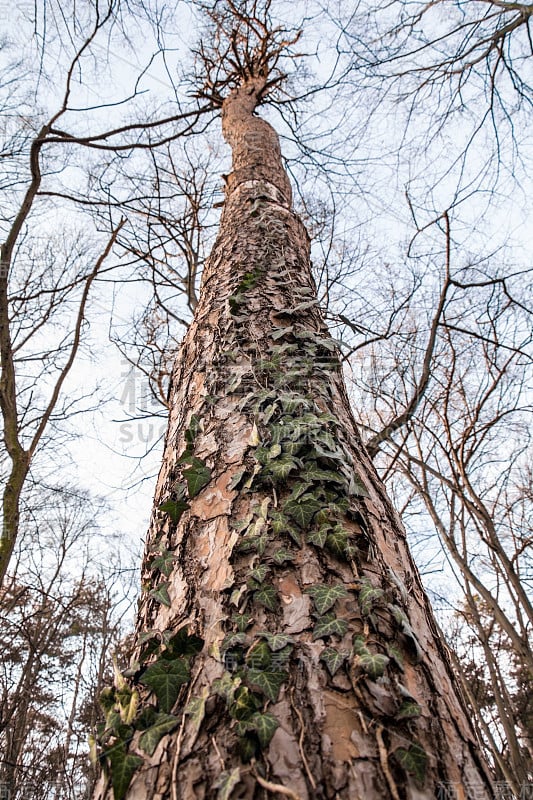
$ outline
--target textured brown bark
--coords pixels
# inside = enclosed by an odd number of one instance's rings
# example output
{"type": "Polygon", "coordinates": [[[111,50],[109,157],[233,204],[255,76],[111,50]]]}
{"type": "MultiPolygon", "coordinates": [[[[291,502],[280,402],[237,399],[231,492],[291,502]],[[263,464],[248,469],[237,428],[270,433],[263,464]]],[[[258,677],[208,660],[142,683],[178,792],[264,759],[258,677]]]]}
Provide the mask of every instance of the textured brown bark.
{"type": "MultiPolygon", "coordinates": [[[[490,783],[442,641],[407,546],[403,528],[362,445],[346,395],[339,363],[316,302],[306,229],[291,209],[290,185],[282,165],[277,135],[268,123],[254,115],[265,79],[248,80],[223,102],[223,134],[233,150],[233,164],[218,238],[205,269],[200,300],[175,366],[171,395],[171,412],[143,573],[144,591],[139,605],[138,634],[151,630],[175,631],[185,625],[206,642],[192,662],[192,680],[183,686],[173,711],[181,721],[175,730],[162,738],[151,758],[140,749],[136,733],[128,751],[143,757],[126,794],[127,800],[154,800],[228,797],[256,799],[269,797],[418,800],[435,797],[442,782],[454,783],[458,797],[466,797],[469,785],[480,799],[492,797],[490,783]],[[269,446],[266,422],[246,400],[270,388],[312,398],[315,411],[331,424],[353,479],[352,498],[341,523],[356,545],[346,556],[308,542],[303,531],[301,548],[283,533],[275,535],[270,513],[278,510],[298,479],[297,470],[270,488],[267,481],[251,492],[230,483],[243,467],[253,475],[257,442],[269,446]],[[244,610],[253,614],[245,647],[254,649],[258,631],[292,635],[294,644],[277,700],[262,699],[263,707],[279,724],[270,742],[248,762],[240,760],[236,719],[212,684],[233,669],[221,654],[224,637],[236,630],[231,615],[244,610]],[[175,526],[157,507],[172,497],[193,414],[202,422],[194,441],[194,455],[211,469],[211,477],[175,526]],[[347,630],[324,637],[313,634],[318,614],[306,589],[325,584],[346,589],[334,608],[347,630]],[[161,550],[161,540],[176,556],[168,587],[170,606],[148,594],[165,579],[153,570],[150,553],[161,550]],[[268,566],[269,581],[276,590],[276,611],[257,602],[250,588],[250,570],[262,563],[268,566]],[[356,636],[372,654],[390,655],[382,675],[371,677],[352,645],[356,636]],[[256,534],[266,533],[262,554],[241,549],[243,534],[234,523],[250,518],[256,534]],[[320,656],[328,646],[349,655],[332,677],[320,656]],[[198,729],[184,709],[191,698],[205,698],[205,716],[198,729]],[[273,348],[282,341],[291,344],[273,380],[268,378],[273,348]],[[402,758],[414,742],[427,760],[421,774],[402,758]],[[238,767],[232,793],[224,795],[216,781],[238,767]],[[293,560],[278,565],[273,557],[281,546],[291,550],[293,560]],[[362,585],[375,587],[376,599],[364,608],[362,585]],[[419,704],[420,714],[401,714],[406,702],[419,704]],[[306,355],[306,341],[316,342],[311,365],[306,355]]],[[[142,664],[138,686],[143,703],[157,702],[142,685],[142,664]]],[[[109,782],[101,778],[97,798],[112,797],[109,782]]],[[[320,464],[332,474],[337,467],[324,456],[320,464]]]]}

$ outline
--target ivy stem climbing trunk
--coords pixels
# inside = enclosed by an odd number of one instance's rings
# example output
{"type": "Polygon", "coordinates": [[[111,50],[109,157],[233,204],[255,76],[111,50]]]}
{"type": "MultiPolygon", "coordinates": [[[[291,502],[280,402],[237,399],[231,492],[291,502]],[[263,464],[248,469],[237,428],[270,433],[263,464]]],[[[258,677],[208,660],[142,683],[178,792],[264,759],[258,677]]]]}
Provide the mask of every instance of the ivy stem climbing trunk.
{"type": "Polygon", "coordinates": [[[222,130],[234,156],[218,238],[205,268],[200,299],[173,371],[170,418],[144,562],[137,628],[137,649],[130,668],[102,698],[107,721],[99,729],[99,755],[105,767],[97,792],[97,798],[168,800],[287,797],[311,800],[334,798],[341,800],[418,800],[435,797],[440,786],[452,784],[459,798],[475,786],[478,798],[491,798],[490,782],[442,640],[407,547],[404,530],[362,445],[348,403],[336,348],[322,319],[311,274],[307,232],[291,206],[291,192],[275,130],[256,114],[267,79],[258,76],[245,81],[223,101],[222,130]]]}

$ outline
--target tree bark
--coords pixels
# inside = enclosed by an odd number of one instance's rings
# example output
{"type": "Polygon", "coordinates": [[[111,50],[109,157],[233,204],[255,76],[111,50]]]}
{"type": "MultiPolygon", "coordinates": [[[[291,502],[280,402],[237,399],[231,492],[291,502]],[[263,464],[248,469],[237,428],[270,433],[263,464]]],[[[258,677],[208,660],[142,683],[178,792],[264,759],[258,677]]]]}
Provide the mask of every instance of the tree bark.
{"type": "Polygon", "coordinates": [[[143,590],[138,613],[136,662],[130,671],[129,689],[116,688],[107,704],[107,728],[101,731],[101,758],[108,766],[97,787],[97,799],[123,795],[130,800],[177,800],[267,797],[416,800],[435,797],[440,784],[452,783],[460,799],[474,786],[479,799],[492,797],[490,782],[450,661],[407,546],[404,530],[363,447],[348,402],[338,357],[317,305],[306,230],[291,208],[291,192],[274,129],[254,113],[265,87],[265,78],[248,79],[223,102],[222,130],[234,156],[218,238],[205,268],[199,303],[175,365],[170,396],[170,418],[143,568],[143,590]],[[143,738],[147,723],[126,720],[129,698],[138,694],[141,708],[174,715],[151,756],[143,738]],[[168,697],[153,678],[155,663],[170,672],[178,661],[189,671],[177,693],[168,697]],[[113,746],[132,756],[127,790],[114,775],[113,746]],[[114,712],[121,716],[127,731],[111,721],[114,712]]]}

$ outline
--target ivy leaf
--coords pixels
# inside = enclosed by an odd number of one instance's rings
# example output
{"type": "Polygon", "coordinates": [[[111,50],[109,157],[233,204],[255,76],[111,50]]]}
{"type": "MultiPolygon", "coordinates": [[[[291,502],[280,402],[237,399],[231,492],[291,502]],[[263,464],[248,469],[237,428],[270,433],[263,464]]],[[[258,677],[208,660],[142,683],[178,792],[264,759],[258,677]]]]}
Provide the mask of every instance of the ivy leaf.
{"type": "Polygon", "coordinates": [[[152,560],[150,564],[150,570],[158,570],[167,577],[169,577],[173,569],[177,556],[171,551],[163,549],[161,555],[152,560]]]}
{"type": "Polygon", "coordinates": [[[237,627],[239,632],[242,633],[247,629],[252,622],[253,618],[251,614],[242,613],[244,614],[236,614],[232,615],[231,620],[237,627]]]}
{"type": "Polygon", "coordinates": [[[350,476],[349,487],[348,491],[350,495],[354,496],[363,497],[369,497],[369,493],[366,487],[359,476],[353,473],[350,476]]]}
{"type": "Polygon", "coordinates": [[[403,655],[398,647],[390,643],[387,647],[387,653],[390,658],[395,661],[398,667],[403,671],[404,666],[404,662],[403,655]]]}
{"type": "Polygon", "coordinates": [[[177,699],[180,687],[190,680],[190,672],[187,664],[182,658],[170,661],[159,661],[150,666],[140,679],[141,683],[147,686],[155,693],[162,711],[169,713],[177,699]]]}
{"type": "Polygon", "coordinates": [[[283,507],[283,511],[296,521],[300,527],[305,528],[309,526],[316,512],[320,510],[321,505],[315,498],[304,495],[296,500],[290,500],[286,501],[283,507]]]}
{"type": "Polygon", "coordinates": [[[159,742],[163,736],[173,730],[179,723],[179,718],[170,714],[158,713],[153,724],[142,734],[139,740],[139,746],[150,756],[152,756],[159,742]]]}
{"type": "Polygon", "coordinates": [[[366,646],[365,640],[363,636],[354,636],[353,641],[353,650],[355,654],[360,655],[366,652],[369,652],[366,646]]]}
{"type": "Polygon", "coordinates": [[[190,508],[188,503],[181,499],[174,500],[170,499],[159,505],[159,510],[169,515],[174,524],[178,523],[183,513],[190,508]]]}
{"type": "Polygon", "coordinates": [[[288,518],[284,516],[284,515],[277,511],[272,511],[269,519],[272,529],[273,533],[277,536],[283,533],[289,523],[288,518]]]}
{"type": "Polygon", "coordinates": [[[271,584],[265,584],[255,592],[252,599],[271,611],[276,611],[278,606],[278,601],[276,589],[271,584]]]}
{"type": "Polygon", "coordinates": [[[295,643],[293,637],[287,634],[281,634],[279,633],[273,634],[266,632],[259,632],[257,635],[265,639],[269,647],[272,652],[277,652],[281,650],[289,644],[295,643]]]}
{"type": "Polygon", "coordinates": [[[400,627],[402,632],[406,637],[409,643],[415,663],[419,663],[422,657],[422,650],[408,618],[404,611],[398,605],[390,605],[388,606],[391,611],[396,622],[400,627]]]}
{"type": "Polygon", "coordinates": [[[293,330],[293,326],[286,327],[281,327],[277,328],[271,335],[272,339],[277,340],[287,335],[292,334],[293,330]]]}
{"type": "Polygon", "coordinates": [[[169,582],[164,582],[159,584],[156,588],[150,590],[149,595],[155,599],[158,602],[170,608],[171,604],[168,592],[169,582]]]}
{"type": "Polygon", "coordinates": [[[314,640],[335,634],[340,637],[344,636],[348,628],[348,624],[346,620],[337,618],[332,614],[328,614],[319,618],[313,632],[312,638],[314,640]]]}
{"type": "Polygon", "coordinates": [[[194,413],[191,417],[189,425],[185,433],[185,438],[188,444],[188,445],[192,445],[201,427],[201,422],[198,416],[197,417],[194,413]]]}
{"type": "Polygon", "coordinates": [[[413,742],[408,749],[399,748],[393,752],[396,759],[407,772],[413,774],[417,782],[422,786],[424,782],[428,760],[428,756],[421,746],[417,743],[413,742]]]}
{"type": "Polygon", "coordinates": [[[349,534],[341,527],[337,526],[332,532],[327,535],[326,540],[326,548],[336,556],[340,558],[346,558],[347,549],[349,542],[349,534]]]}
{"type": "Polygon", "coordinates": [[[339,484],[343,484],[346,482],[344,476],[341,474],[332,470],[325,470],[319,467],[316,462],[312,462],[307,465],[305,470],[301,476],[305,481],[320,482],[326,481],[339,484]]]}
{"type": "Polygon", "coordinates": [[[271,473],[277,480],[286,480],[292,470],[298,467],[297,461],[289,454],[283,454],[268,465],[271,473]]]}
{"type": "Polygon", "coordinates": [[[123,800],[126,794],[128,788],[135,773],[139,769],[143,763],[143,758],[127,753],[126,746],[123,742],[112,747],[106,754],[110,762],[112,787],[113,787],[114,800],[123,800]]]}
{"type": "Polygon", "coordinates": [[[258,641],[249,651],[246,656],[246,661],[247,665],[253,668],[262,670],[270,668],[272,663],[272,654],[266,641],[258,641]]]}
{"type": "Polygon", "coordinates": [[[202,649],[204,645],[204,640],[194,634],[189,634],[187,626],[183,626],[176,634],[170,636],[166,642],[167,649],[165,657],[169,654],[173,657],[182,656],[193,656],[198,654],[202,649]]]}
{"type": "Polygon", "coordinates": [[[333,676],[343,664],[347,657],[347,653],[339,651],[331,647],[326,647],[320,655],[320,660],[324,661],[330,674],[333,676]]]}
{"type": "Polygon", "coordinates": [[[319,528],[313,531],[307,535],[307,542],[313,544],[318,547],[323,548],[325,545],[330,527],[331,526],[327,525],[319,528]]]}
{"type": "Polygon", "coordinates": [[[190,467],[182,471],[187,483],[189,498],[194,498],[209,482],[211,478],[211,471],[201,459],[193,458],[191,467],[190,467]]]}
{"type": "Polygon", "coordinates": [[[422,710],[416,701],[412,700],[405,700],[402,704],[399,710],[396,715],[396,719],[402,720],[409,719],[413,719],[420,716],[422,710]]]}
{"type": "Polygon", "coordinates": [[[279,726],[279,722],[272,714],[267,712],[268,713],[256,713],[249,719],[248,727],[255,731],[259,740],[261,747],[266,748],[270,742],[276,730],[279,726]]]}
{"type": "Polygon", "coordinates": [[[282,448],[280,444],[276,443],[271,446],[269,450],[269,458],[271,459],[275,459],[279,456],[280,456],[282,452],[282,448]]]}
{"type": "Polygon", "coordinates": [[[340,584],[332,586],[320,584],[305,588],[304,593],[311,595],[316,608],[318,612],[321,616],[331,609],[337,600],[347,597],[348,593],[344,586],[340,584]]]}
{"type": "Polygon", "coordinates": [[[226,636],[223,641],[221,646],[221,650],[223,653],[228,650],[237,646],[242,645],[246,642],[247,637],[244,632],[239,632],[237,633],[231,633],[226,636]]]}
{"type": "Polygon", "coordinates": [[[376,602],[383,597],[385,593],[381,588],[375,587],[367,580],[363,580],[359,595],[359,602],[361,614],[366,617],[370,615],[376,602]]]}
{"type": "Polygon", "coordinates": [[[245,467],[235,473],[232,477],[228,485],[228,489],[232,490],[237,488],[247,471],[245,467]]]}
{"type": "Polygon", "coordinates": [[[251,715],[257,711],[260,706],[260,703],[257,697],[246,687],[238,687],[234,694],[234,700],[229,709],[230,714],[234,719],[241,720],[245,720],[249,719],[251,715]]]}
{"type": "Polygon", "coordinates": [[[264,564],[257,565],[257,567],[250,571],[250,577],[258,583],[261,584],[264,580],[268,572],[268,566],[264,564]]]}
{"type": "Polygon", "coordinates": [[[306,492],[311,488],[312,484],[307,481],[299,481],[293,485],[290,497],[288,498],[291,500],[297,500],[300,496],[306,492]]]}
{"type": "Polygon", "coordinates": [[[212,689],[214,693],[224,698],[229,706],[234,702],[234,696],[241,683],[241,679],[238,677],[234,677],[227,672],[224,672],[221,678],[215,680],[212,684],[212,689]]]}
{"type": "Polygon", "coordinates": [[[276,565],[280,566],[284,564],[285,562],[294,560],[294,555],[290,551],[285,548],[281,548],[273,554],[273,560],[276,565]]]}
{"type": "Polygon", "coordinates": [[[229,800],[233,790],[240,781],[240,767],[235,767],[231,772],[227,771],[222,772],[214,784],[214,787],[218,789],[217,800],[229,800]]]}
{"type": "Polygon", "coordinates": [[[262,421],[264,425],[268,425],[270,420],[276,411],[278,407],[276,403],[271,403],[266,407],[262,413],[262,421]]]}
{"type": "Polygon", "coordinates": [[[194,728],[197,733],[205,716],[205,709],[206,701],[209,695],[209,689],[204,686],[201,696],[191,698],[185,709],[185,714],[191,716],[194,728]]]}
{"type": "Polygon", "coordinates": [[[376,680],[384,674],[384,671],[390,659],[386,656],[382,654],[374,654],[367,650],[356,657],[357,661],[364,671],[372,680],[376,680]]]}
{"type": "Polygon", "coordinates": [[[270,460],[269,449],[261,446],[257,446],[254,452],[254,456],[257,462],[263,466],[266,466],[270,460]]]}
{"type": "Polygon", "coordinates": [[[244,553],[255,551],[260,555],[263,555],[265,551],[268,538],[266,534],[258,535],[249,535],[247,534],[239,541],[236,547],[237,551],[244,553]]]}
{"type": "Polygon", "coordinates": [[[267,671],[255,669],[250,669],[247,676],[249,682],[261,690],[270,701],[276,702],[281,687],[288,677],[288,673],[284,671],[267,671]]]}

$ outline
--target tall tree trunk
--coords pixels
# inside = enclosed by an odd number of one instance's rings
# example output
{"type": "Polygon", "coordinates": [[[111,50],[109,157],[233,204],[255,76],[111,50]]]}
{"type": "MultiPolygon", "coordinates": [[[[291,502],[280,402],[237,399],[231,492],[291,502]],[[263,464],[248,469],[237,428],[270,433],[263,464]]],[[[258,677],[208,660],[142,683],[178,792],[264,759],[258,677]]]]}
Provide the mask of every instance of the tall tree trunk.
{"type": "Polygon", "coordinates": [[[277,797],[416,800],[433,797],[441,783],[452,783],[460,799],[474,786],[479,799],[492,796],[490,784],[450,663],[406,544],[403,528],[363,447],[351,413],[336,351],[317,306],[306,229],[292,210],[290,184],[282,165],[278,136],[269,124],[253,114],[265,88],[265,78],[249,78],[223,102],[223,133],[234,154],[219,235],[205,269],[200,300],[174,368],[169,425],[143,568],[143,592],[139,607],[137,660],[128,682],[105,694],[107,726],[99,731],[108,778],[101,777],[96,796],[134,800],[277,797]]]}

